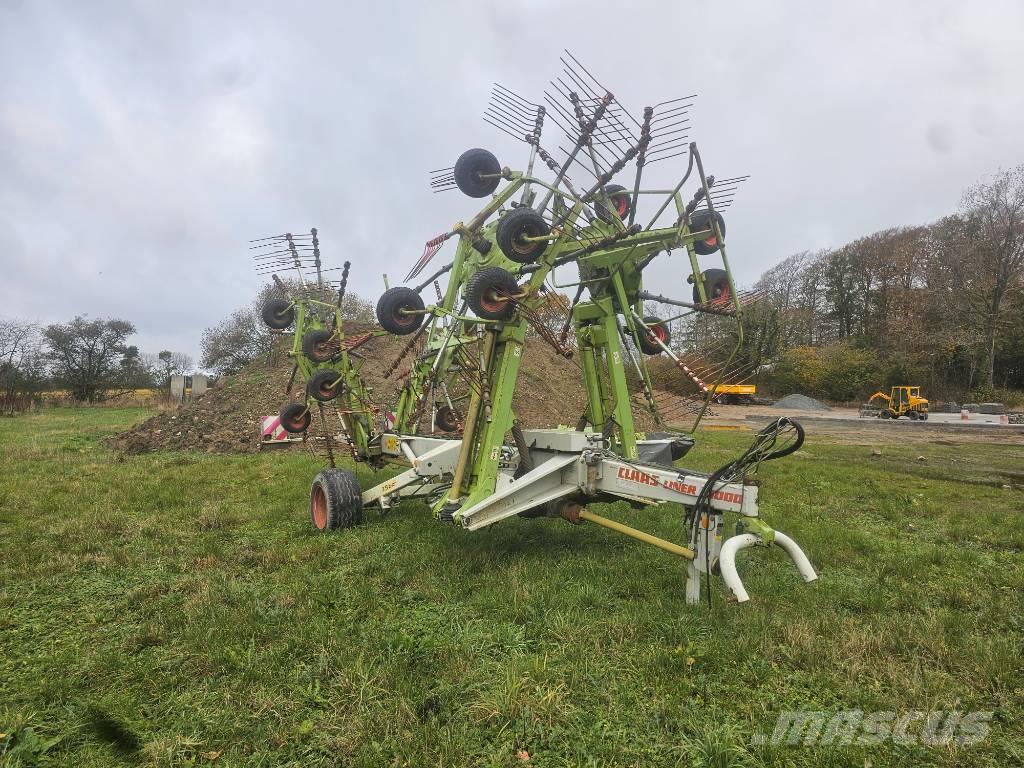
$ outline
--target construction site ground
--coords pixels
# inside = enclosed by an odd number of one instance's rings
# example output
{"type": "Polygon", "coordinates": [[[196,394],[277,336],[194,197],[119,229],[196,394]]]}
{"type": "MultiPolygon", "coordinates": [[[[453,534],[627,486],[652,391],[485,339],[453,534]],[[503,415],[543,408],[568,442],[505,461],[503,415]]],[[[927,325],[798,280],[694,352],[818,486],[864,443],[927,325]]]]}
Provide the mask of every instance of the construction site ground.
{"type": "Polygon", "coordinates": [[[859,409],[835,407],[828,411],[813,411],[780,409],[773,406],[739,405],[714,405],[714,414],[706,419],[705,424],[711,428],[751,429],[759,427],[780,416],[789,416],[797,419],[803,424],[809,435],[826,434],[835,442],[877,444],[905,442],[909,440],[941,440],[947,443],[998,442],[1024,444],[1024,425],[1001,424],[999,415],[970,413],[968,420],[962,420],[959,414],[931,413],[927,421],[913,421],[909,419],[885,420],[874,417],[859,417],[859,409]]]}

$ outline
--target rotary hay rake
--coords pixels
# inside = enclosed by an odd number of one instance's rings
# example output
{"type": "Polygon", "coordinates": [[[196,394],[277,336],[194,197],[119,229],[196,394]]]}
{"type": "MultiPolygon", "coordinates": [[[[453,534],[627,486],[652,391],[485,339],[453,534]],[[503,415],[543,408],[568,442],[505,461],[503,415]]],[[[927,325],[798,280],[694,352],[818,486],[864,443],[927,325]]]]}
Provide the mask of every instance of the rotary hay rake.
{"type": "MultiPolygon", "coordinates": [[[[647,107],[638,121],[567,51],[563,71],[545,94],[545,107],[496,84],[484,120],[530,146],[525,172],[503,167],[487,149],[468,149],[452,167],[431,173],[434,192],[458,189],[471,198],[491,198],[476,216],[429,241],[405,282],[417,278],[450,238],[459,240],[453,259],[417,285],[388,288],[377,303],[378,332],[412,336],[402,356],[426,336],[400,397],[396,417],[376,432],[370,417],[359,423],[365,432],[354,440],[349,421],[342,424],[358,458],[407,465],[401,473],[363,492],[354,473],[332,466],[316,475],[310,494],[310,517],[320,531],[348,527],[361,522],[366,506],[388,509],[404,499],[426,499],[436,519],[474,531],[511,517],[560,517],[572,523],[593,522],[681,556],[687,560],[687,602],[700,600],[701,575],[720,574],[732,596],[741,603],[748,598],[735,566],[736,552],[751,545],[779,545],[793,560],[806,582],[818,577],[798,544],[760,519],[754,474],[763,462],[792,454],[805,437],[800,424],[784,417],[760,431],[745,454],[711,474],[675,467],[693,444],[693,435],[742,342],[742,308],[757,297],[737,293],[726,253],[724,210],[745,176],[718,181],[706,173],[697,145],[688,139],[690,96],[647,107]],[[524,429],[516,419],[512,401],[530,327],[565,356],[578,357],[588,404],[574,429],[524,429]],[[667,324],[643,313],[643,301],[655,301],[734,324],[736,342],[725,361],[701,370],[671,348],[667,324]],[[637,506],[681,504],[688,546],[668,542],[587,510],[586,504],[618,500],[637,506]],[[696,392],[684,409],[694,422],[684,433],[667,429],[643,356],[667,354],[696,392]],[[454,370],[468,383],[468,400],[460,438],[418,433],[418,410],[445,391],[454,370]],[[692,292],[685,300],[644,291],[642,274],[654,259],[685,251],[692,292]],[[686,156],[685,172],[671,189],[642,188],[644,168],[655,162],[686,156]],[[645,403],[662,432],[637,432],[626,363],[636,374],[645,403]],[[576,288],[558,334],[540,316],[560,288],[576,288]],[[546,119],[558,126],[567,145],[557,147],[558,159],[540,143],[546,119]],[[642,195],[661,204],[645,226],[636,222],[642,195]],[[738,514],[736,534],[725,541],[724,514],[738,514]],[[635,169],[629,186],[611,183],[631,163],[635,169]],[[439,301],[428,306],[420,294],[434,283],[439,301]],[[554,177],[548,181],[533,172],[538,158],[554,177]],[[701,257],[717,256],[721,266],[701,268],[701,257]],[[558,282],[557,272],[576,267],[570,282],[558,282]],[[588,175],[585,186],[570,177],[581,169],[588,175]],[[687,197],[681,191],[691,179],[696,189],[687,197]],[[449,282],[443,293],[437,281],[447,273],[449,282]]],[[[306,297],[289,302],[297,328],[294,355],[308,383],[332,375],[351,412],[372,413],[356,368],[341,346],[324,373],[302,363],[306,297]]],[[[294,403],[292,429],[309,425],[309,404],[294,403]]],[[[332,341],[345,339],[338,311],[330,328],[312,325],[332,341]]]]}

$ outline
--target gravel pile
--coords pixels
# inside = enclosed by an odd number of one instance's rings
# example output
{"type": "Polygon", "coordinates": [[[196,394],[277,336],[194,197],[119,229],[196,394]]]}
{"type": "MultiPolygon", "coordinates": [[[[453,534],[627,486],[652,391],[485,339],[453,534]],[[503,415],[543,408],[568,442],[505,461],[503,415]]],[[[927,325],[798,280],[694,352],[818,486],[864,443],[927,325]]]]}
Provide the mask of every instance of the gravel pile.
{"type": "Polygon", "coordinates": [[[783,409],[809,411],[831,411],[832,408],[821,402],[813,398],[805,396],[801,394],[791,394],[774,403],[773,407],[783,409]]]}

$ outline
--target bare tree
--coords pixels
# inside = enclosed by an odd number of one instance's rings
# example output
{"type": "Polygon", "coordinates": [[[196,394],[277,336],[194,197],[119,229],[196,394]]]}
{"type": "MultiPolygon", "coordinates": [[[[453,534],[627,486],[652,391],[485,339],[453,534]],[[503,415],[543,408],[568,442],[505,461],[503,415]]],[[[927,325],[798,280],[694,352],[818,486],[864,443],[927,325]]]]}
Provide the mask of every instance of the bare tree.
{"type": "Polygon", "coordinates": [[[39,351],[40,339],[38,326],[28,321],[0,318],[0,412],[11,414],[26,407],[42,378],[39,363],[39,351]]]}
{"type": "Polygon", "coordinates": [[[998,172],[990,181],[984,181],[968,189],[964,194],[961,207],[974,243],[974,254],[971,262],[977,271],[980,295],[984,300],[980,307],[983,314],[986,339],[985,366],[982,371],[984,386],[993,387],[997,340],[1002,325],[1004,305],[1009,291],[1020,288],[1021,277],[1024,272],[1024,164],[1011,169],[998,172]]]}

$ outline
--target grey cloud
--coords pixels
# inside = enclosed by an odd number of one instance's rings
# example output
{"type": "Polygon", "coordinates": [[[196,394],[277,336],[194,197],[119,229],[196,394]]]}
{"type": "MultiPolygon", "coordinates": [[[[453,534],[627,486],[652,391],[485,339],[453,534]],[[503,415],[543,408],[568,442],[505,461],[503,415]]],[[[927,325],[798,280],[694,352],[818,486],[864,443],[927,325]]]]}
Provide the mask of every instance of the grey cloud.
{"type": "MultiPolygon", "coordinates": [[[[373,299],[382,289],[381,273],[403,275],[428,239],[474,213],[474,200],[428,191],[427,170],[448,165],[467,147],[486,146],[512,167],[525,162],[525,149],[480,120],[493,80],[536,100],[559,69],[558,53],[568,46],[634,111],[665,98],[697,92],[692,131],[712,172],[722,175],[753,174],[729,214],[729,257],[741,280],[751,281],[766,267],[799,250],[835,245],[881,227],[927,221],[953,209],[963,187],[994,168],[1022,162],[1018,137],[1024,133],[1024,96],[1015,81],[1024,64],[1018,38],[1024,7],[1014,3],[832,3],[502,2],[251,3],[74,2],[0,3],[0,243],[2,312],[55,322],[79,313],[122,316],[137,323],[139,348],[152,351],[167,347],[197,356],[200,332],[254,295],[259,285],[246,251],[248,239],[289,229],[320,228],[325,256],[334,263],[352,260],[352,288],[373,299]]],[[[678,258],[656,262],[651,277],[662,288],[684,290],[678,258]]],[[[652,179],[669,182],[678,169],[667,163],[652,167],[652,179]]]]}

